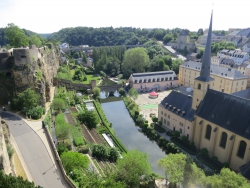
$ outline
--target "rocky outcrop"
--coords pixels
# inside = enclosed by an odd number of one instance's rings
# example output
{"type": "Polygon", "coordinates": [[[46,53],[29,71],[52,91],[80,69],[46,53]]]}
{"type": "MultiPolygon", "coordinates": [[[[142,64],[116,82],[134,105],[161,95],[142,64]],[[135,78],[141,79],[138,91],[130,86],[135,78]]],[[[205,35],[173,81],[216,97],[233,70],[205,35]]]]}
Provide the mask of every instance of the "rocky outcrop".
{"type": "Polygon", "coordinates": [[[34,89],[41,97],[41,105],[44,106],[46,102],[50,101],[51,97],[50,89],[53,84],[53,79],[56,75],[59,67],[62,62],[62,59],[60,55],[60,51],[56,48],[50,45],[49,47],[47,46],[40,48],[36,48],[36,45],[29,48],[25,48],[13,49],[0,55],[0,91],[3,95],[0,96],[0,103],[5,104],[13,98],[14,96],[28,88],[34,89]]]}

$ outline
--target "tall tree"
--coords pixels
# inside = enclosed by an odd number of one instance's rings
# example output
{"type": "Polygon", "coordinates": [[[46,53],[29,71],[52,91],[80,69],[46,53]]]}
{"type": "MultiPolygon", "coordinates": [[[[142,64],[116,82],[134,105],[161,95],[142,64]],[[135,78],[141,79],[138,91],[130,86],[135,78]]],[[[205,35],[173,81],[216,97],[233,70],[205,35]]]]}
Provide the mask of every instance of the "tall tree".
{"type": "Polygon", "coordinates": [[[7,37],[10,45],[16,48],[18,48],[22,46],[28,46],[29,44],[29,40],[28,36],[25,35],[24,31],[17,26],[12,23],[8,24],[8,25],[5,30],[5,34],[7,37]]]}
{"type": "Polygon", "coordinates": [[[29,41],[29,45],[36,45],[36,47],[40,47],[42,45],[42,41],[35,35],[31,35],[33,36],[30,36],[29,41]]]}
{"type": "Polygon", "coordinates": [[[118,158],[117,165],[117,176],[116,174],[117,180],[124,182],[127,186],[128,187],[132,187],[134,188],[139,187],[140,183],[140,178],[142,175],[149,176],[152,172],[150,165],[148,161],[148,155],[137,150],[130,150],[128,153],[123,155],[123,158],[119,159],[118,158]]]}
{"type": "MultiPolygon", "coordinates": [[[[145,72],[147,69],[149,65],[149,57],[144,48],[134,48],[125,52],[125,54],[123,62],[123,70],[124,72],[128,70],[132,70],[132,72],[145,72]]],[[[124,77],[128,78],[131,75],[124,75],[124,77]]]]}
{"type": "Polygon", "coordinates": [[[86,110],[88,111],[81,112],[78,116],[79,121],[86,124],[87,127],[91,129],[91,128],[95,128],[98,123],[98,119],[99,120],[96,112],[94,111],[90,111],[86,110]]]}
{"type": "Polygon", "coordinates": [[[136,89],[132,88],[129,90],[129,96],[134,100],[136,100],[138,97],[138,93],[136,89]]]}

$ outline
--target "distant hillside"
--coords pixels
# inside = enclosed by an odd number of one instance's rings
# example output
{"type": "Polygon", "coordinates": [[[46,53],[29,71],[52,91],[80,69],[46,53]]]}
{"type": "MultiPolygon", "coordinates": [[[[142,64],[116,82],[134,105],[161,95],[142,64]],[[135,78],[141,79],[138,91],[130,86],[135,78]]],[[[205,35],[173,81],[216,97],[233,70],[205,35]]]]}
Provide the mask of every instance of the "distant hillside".
{"type": "Polygon", "coordinates": [[[49,34],[38,34],[40,35],[47,39],[53,34],[51,33],[47,33],[49,34]]]}

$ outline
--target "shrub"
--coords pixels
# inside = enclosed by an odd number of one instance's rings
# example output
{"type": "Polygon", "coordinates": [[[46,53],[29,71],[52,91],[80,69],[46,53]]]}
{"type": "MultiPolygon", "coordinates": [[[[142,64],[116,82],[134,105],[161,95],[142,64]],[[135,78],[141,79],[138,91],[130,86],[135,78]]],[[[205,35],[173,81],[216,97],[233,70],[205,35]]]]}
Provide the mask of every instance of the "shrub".
{"type": "Polygon", "coordinates": [[[224,162],[223,165],[223,167],[228,168],[229,168],[229,163],[228,162],[224,162]]]}
{"type": "Polygon", "coordinates": [[[12,147],[8,145],[7,146],[7,152],[10,159],[11,159],[14,153],[14,151],[12,147]]]}
{"type": "Polygon", "coordinates": [[[153,115],[152,120],[154,123],[158,122],[158,118],[154,116],[153,115]]]}
{"type": "Polygon", "coordinates": [[[45,109],[43,107],[39,106],[35,107],[31,109],[27,112],[27,115],[31,117],[33,119],[37,119],[41,118],[44,113],[45,113],[45,109]]]}
{"type": "Polygon", "coordinates": [[[213,161],[218,161],[218,157],[214,156],[211,158],[213,161]]]}
{"type": "Polygon", "coordinates": [[[135,110],[135,116],[138,116],[139,115],[139,111],[137,110],[135,110]]]}
{"type": "Polygon", "coordinates": [[[206,156],[210,155],[209,154],[209,152],[207,148],[202,148],[200,151],[201,155],[206,156]]]}
{"type": "Polygon", "coordinates": [[[82,137],[74,137],[73,139],[75,146],[79,146],[84,145],[84,141],[82,137]]]}
{"type": "Polygon", "coordinates": [[[87,154],[89,151],[89,147],[87,146],[79,146],[78,148],[77,146],[77,151],[80,153],[87,154]]]}
{"type": "Polygon", "coordinates": [[[180,132],[178,131],[174,131],[173,134],[174,137],[180,137],[180,132]]]}
{"type": "Polygon", "coordinates": [[[187,142],[188,142],[188,137],[184,135],[181,137],[182,141],[187,142]]]}
{"type": "Polygon", "coordinates": [[[68,148],[62,143],[60,143],[59,145],[58,143],[57,150],[58,154],[60,155],[64,152],[68,152],[68,148]]]}

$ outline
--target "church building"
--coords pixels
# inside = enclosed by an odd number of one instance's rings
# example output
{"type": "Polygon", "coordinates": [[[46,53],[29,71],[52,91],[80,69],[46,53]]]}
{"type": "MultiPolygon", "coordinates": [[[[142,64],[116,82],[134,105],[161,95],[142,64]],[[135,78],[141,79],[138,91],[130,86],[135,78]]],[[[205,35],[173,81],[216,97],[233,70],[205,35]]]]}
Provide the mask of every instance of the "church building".
{"type": "Polygon", "coordinates": [[[162,122],[163,127],[170,131],[180,131],[181,135],[187,136],[191,142],[193,141],[198,149],[207,148],[209,152],[210,157],[214,156],[218,157],[218,160],[223,163],[225,162],[229,163],[230,168],[237,171],[244,169],[244,173],[250,174],[250,164],[249,166],[250,157],[250,90],[245,90],[231,94],[216,90],[213,89],[214,83],[213,85],[214,79],[210,76],[211,70],[211,52],[212,18],[212,14],[208,32],[206,45],[202,64],[200,70],[200,75],[194,78],[193,92],[186,90],[173,91],[158,105],[158,117],[162,122]]]}

